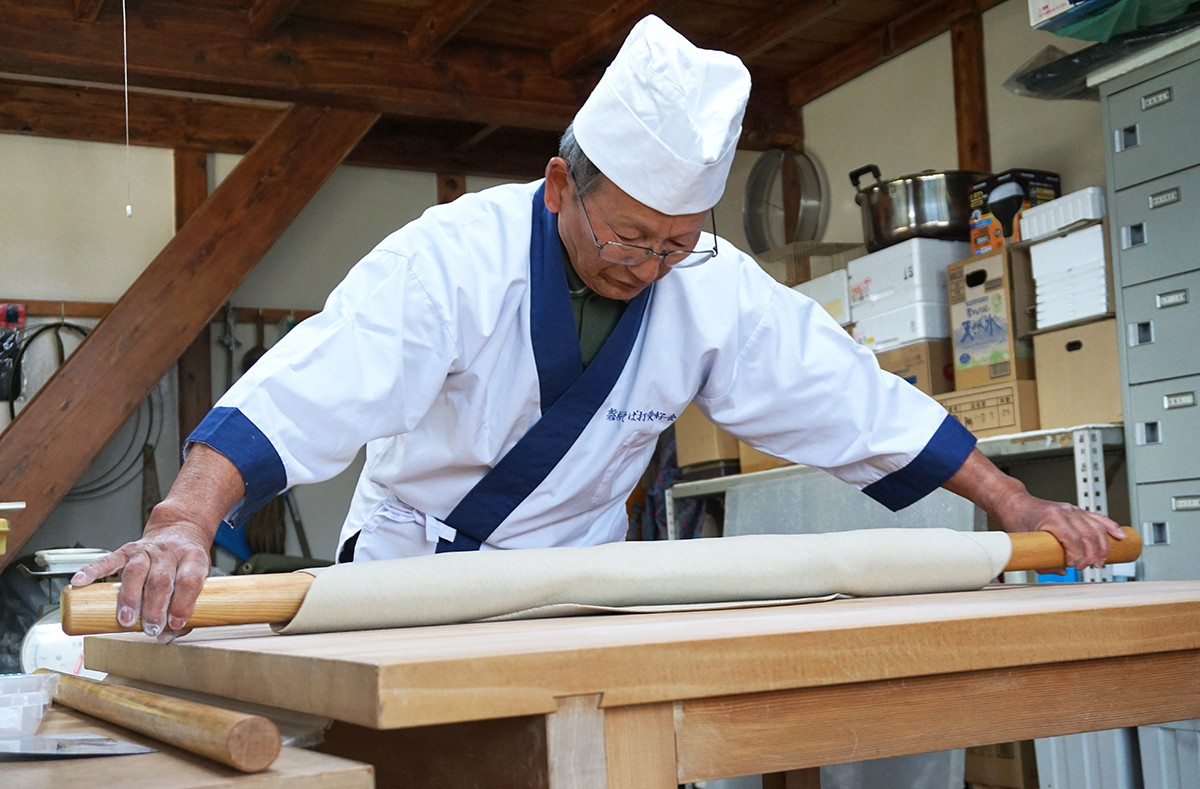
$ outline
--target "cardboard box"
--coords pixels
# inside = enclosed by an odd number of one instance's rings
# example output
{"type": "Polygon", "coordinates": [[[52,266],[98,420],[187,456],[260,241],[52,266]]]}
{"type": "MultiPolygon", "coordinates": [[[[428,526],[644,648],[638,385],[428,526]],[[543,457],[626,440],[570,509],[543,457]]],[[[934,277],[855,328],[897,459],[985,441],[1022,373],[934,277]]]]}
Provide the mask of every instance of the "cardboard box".
{"type": "Polygon", "coordinates": [[[741,472],[747,473],[785,466],[793,465],[790,461],[784,460],[755,449],[744,443],[738,441],[738,455],[741,472]]]}
{"type": "Polygon", "coordinates": [[[945,301],[913,303],[888,312],[866,318],[856,319],[851,333],[855,340],[877,354],[915,343],[933,339],[944,339],[950,336],[949,310],[945,301]]]}
{"type": "Polygon", "coordinates": [[[795,286],[793,289],[813,299],[843,326],[851,324],[851,318],[847,271],[839,269],[795,286]]]}
{"type": "Polygon", "coordinates": [[[973,257],[950,265],[947,270],[949,317],[954,352],[956,388],[962,390],[988,384],[1014,380],[1032,379],[1035,374],[1032,344],[1028,337],[1032,331],[1033,294],[1028,269],[1023,265],[1016,268],[1007,248],[986,255],[973,257]]]}
{"type": "Polygon", "coordinates": [[[1005,383],[978,387],[935,396],[936,400],[953,416],[977,437],[1012,434],[1040,429],[1036,381],[1017,380],[1005,383]]]}
{"type": "Polygon", "coordinates": [[[1120,423],[1123,419],[1118,352],[1118,331],[1116,319],[1109,319],[1039,334],[1033,337],[1037,372],[1037,388],[1041,427],[1048,429],[1090,424],[1120,423]]]}
{"type": "Polygon", "coordinates": [[[973,255],[985,254],[1000,248],[1007,243],[1020,240],[1020,217],[1023,210],[1058,198],[1061,193],[1061,180],[1058,174],[1046,171],[1014,169],[999,173],[972,185],[968,198],[971,218],[970,241],[973,255]]]}
{"type": "Polygon", "coordinates": [[[776,280],[790,287],[837,270],[845,270],[849,261],[867,253],[865,245],[852,243],[818,242],[796,242],[754,256],[760,266],[776,280]]]}
{"type": "Polygon", "coordinates": [[[877,354],[877,359],[881,368],[902,378],[927,394],[934,395],[954,391],[954,368],[952,344],[948,339],[930,341],[914,344],[877,354]]]}
{"type": "Polygon", "coordinates": [[[1039,789],[1034,741],[1027,740],[1015,742],[966,748],[964,780],[969,783],[1011,789],[1039,789]]]}
{"type": "Polygon", "coordinates": [[[674,422],[677,462],[680,469],[691,469],[714,465],[732,464],[736,462],[738,457],[738,441],[734,436],[712,424],[694,404],[690,404],[674,422]]]}

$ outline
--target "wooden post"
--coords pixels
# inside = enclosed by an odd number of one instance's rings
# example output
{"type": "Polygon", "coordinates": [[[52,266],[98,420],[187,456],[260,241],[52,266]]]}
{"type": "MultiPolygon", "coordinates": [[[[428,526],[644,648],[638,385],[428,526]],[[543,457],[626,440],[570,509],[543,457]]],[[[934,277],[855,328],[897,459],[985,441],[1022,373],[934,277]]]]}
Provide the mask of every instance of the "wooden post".
{"type": "Polygon", "coordinates": [[[437,178],[437,204],[449,203],[466,193],[465,180],[465,175],[438,173],[437,178]]]}
{"type": "MultiPolygon", "coordinates": [[[[199,423],[212,407],[211,342],[207,322],[180,358],[177,368],[178,382],[178,418],[180,440],[184,439],[199,423]]],[[[177,233],[186,223],[208,196],[208,155],[205,151],[176,150],[174,154],[175,202],[175,223],[177,233]]]]}
{"type": "Polygon", "coordinates": [[[981,15],[976,11],[955,22],[951,27],[951,36],[959,170],[991,172],[990,130],[987,110],[983,30],[981,15]]]}

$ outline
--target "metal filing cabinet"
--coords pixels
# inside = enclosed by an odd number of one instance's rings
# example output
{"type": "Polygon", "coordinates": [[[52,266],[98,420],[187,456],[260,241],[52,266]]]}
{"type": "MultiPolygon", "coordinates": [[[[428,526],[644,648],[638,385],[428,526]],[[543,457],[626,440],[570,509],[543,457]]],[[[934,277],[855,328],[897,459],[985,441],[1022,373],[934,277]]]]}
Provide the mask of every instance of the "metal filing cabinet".
{"type": "Polygon", "coordinates": [[[1115,282],[1119,290],[1116,313],[1124,334],[1120,349],[1132,521],[1141,528],[1145,544],[1138,577],[1148,580],[1200,579],[1200,232],[1200,58],[1200,46],[1194,39],[1182,46],[1168,47],[1162,57],[1103,77],[1100,88],[1107,147],[1108,199],[1115,282]]]}

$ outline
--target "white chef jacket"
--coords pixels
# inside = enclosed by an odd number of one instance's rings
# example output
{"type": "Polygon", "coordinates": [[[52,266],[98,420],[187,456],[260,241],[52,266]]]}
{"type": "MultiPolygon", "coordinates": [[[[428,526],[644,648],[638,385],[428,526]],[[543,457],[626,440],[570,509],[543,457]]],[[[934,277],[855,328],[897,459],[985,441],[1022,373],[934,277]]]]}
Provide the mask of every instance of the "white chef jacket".
{"type": "MultiPolygon", "coordinates": [[[[358,534],[355,559],[389,558],[434,552],[438,538],[454,539],[443,518],[540,418],[542,405],[530,326],[530,226],[546,208],[536,195],[540,182],[495,187],[428,210],[417,220],[390,235],[356,265],[329,297],[322,312],[294,328],[227,392],[189,441],[205,442],[229,457],[242,473],[248,493],[239,507],[254,508],[287,487],[327,479],[345,468],[366,444],[366,459],[340,539],[358,534]]],[[[752,259],[722,239],[719,254],[701,266],[674,270],[652,286],[639,335],[613,389],[561,461],[492,533],[483,548],[514,548],[593,544],[624,539],[627,527],[625,503],[652,456],[658,435],[693,401],[712,421],[754,447],[793,462],[820,467],[896,510],[934,490],[959,468],[975,441],[939,404],[897,376],[881,371],[872,353],[855,342],[817,303],[771,279],[752,259]]],[[[712,246],[707,233],[698,246],[712,246]]]]}

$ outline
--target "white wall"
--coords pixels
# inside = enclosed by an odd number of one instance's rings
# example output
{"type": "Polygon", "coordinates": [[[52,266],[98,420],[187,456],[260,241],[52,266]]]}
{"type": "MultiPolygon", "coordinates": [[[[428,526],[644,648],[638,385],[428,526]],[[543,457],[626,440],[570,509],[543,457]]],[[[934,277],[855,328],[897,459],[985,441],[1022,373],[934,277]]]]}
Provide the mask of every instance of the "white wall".
{"type": "MultiPolygon", "coordinates": [[[[924,170],[958,170],[951,45],[948,32],[819,98],[802,108],[807,150],[824,164],[830,183],[830,218],[823,240],[854,242],[863,241],[861,210],[854,201],[855,192],[847,176],[850,171],[868,163],[877,164],[885,181],[924,170]]],[[[1022,167],[1051,170],[1062,175],[1064,192],[1104,183],[1104,163],[1099,102],[1092,101],[1053,101],[1017,96],[1002,86],[1012,73],[1049,44],[1071,53],[1087,44],[1029,28],[1027,4],[1021,0],[1011,0],[984,13],[985,74],[993,171],[1022,167]]]]}

